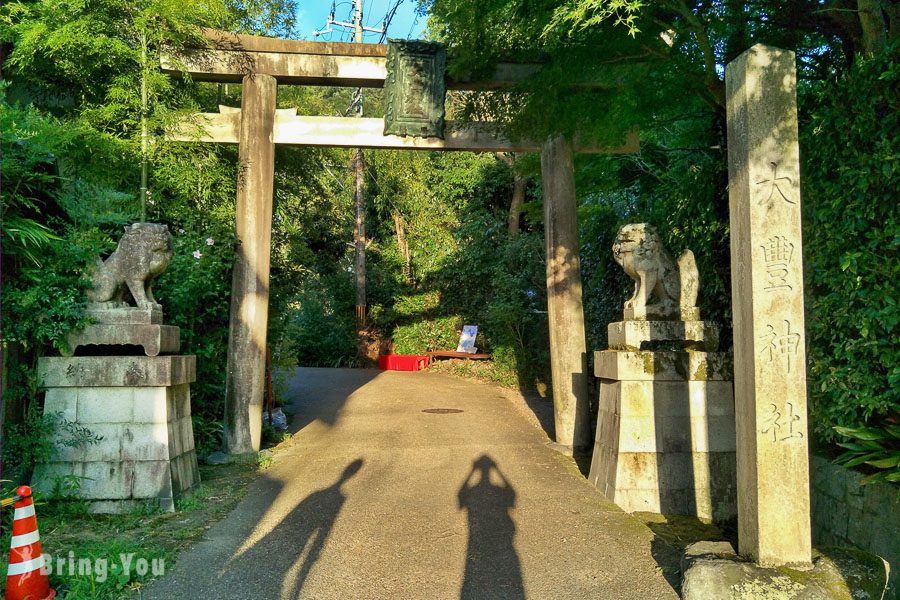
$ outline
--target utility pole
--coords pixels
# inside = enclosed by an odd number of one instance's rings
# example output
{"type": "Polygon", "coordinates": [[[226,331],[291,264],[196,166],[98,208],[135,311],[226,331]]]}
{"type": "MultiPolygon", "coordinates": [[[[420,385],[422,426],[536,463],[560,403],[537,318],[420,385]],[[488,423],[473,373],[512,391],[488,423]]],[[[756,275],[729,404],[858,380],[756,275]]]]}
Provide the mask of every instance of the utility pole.
{"type": "MultiPolygon", "coordinates": [[[[356,320],[358,328],[364,327],[366,323],[366,290],[365,217],[364,178],[365,160],[362,148],[356,148],[353,161],[355,219],[354,234],[355,260],[356,302],[356,320]]],[[[313,32],[315,36],[333,32],[332,25],[353,30],[355,43],[362,43],[364,31],[384,34],[384,28],[380,29],[364,27],[363,22],[363,0],[353,0],[354,13],[352,23],[336,21],[334,17],[335,7],[333,3],[332,11],[328,18],[326,29],[313,32]]],[[[360,119],[363,115],[363,93],[362,88],[355,88],[352,106],[355,106],[355,116],[360,119]]]]}
{"type": "MultiPolygon", "coordinates": [[[[366,268],[365,245],[365,201],[363,193],[364,183],[364,154],[362,148],[357,148],[355,152],[354,167],[354,180],[355,226],[354,230],[355,256],[356,302],[356,319],[358,328],[364,327],[366,323],[366,268]]],[[[354,0],[354,41],[361,44],[363,40],[362,9],[362,0],[354,0]]],[[[356,88],[355,92],[356,106],[356,118],[363,118],[363,93],[362,88],[356,88]]]]}

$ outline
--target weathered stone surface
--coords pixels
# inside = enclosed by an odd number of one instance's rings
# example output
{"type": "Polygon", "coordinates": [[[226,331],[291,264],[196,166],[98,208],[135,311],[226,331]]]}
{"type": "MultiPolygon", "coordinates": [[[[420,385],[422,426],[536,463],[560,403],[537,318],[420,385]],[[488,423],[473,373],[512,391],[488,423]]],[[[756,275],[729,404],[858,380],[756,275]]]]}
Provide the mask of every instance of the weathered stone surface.
{"type": "Polygon", "coordinates": [[[887,560],[894,568],[891,573],[891,588],[896,596],[900,591],[900,536],[900,495],[894,485],[877,483],[861,485],[863,474],[832,463],[829,459],[813,455],[811,459],[812,499],[812,526],[813,542],[817,545],[831,545],[850,546],[879,555],[887,560]]]}
{"type": "Polygon", "coordinates": [[[78,390],[73,388],[53,388],[46,391],[45,395],[44,410],[45,414],[55,414],[65,420],[74,422],[77,418],[77,404],[78,390]]]}
{"type": "Polygon", "coordinates": [[[86,311],[86,316],[93,318],[97,323],[104,324],[143,324],[147,325],[151,324],[160,325],[163,321],[163,311],[159,305],[151,305],[140,307],[122,307],[106,308],[96,305],[89,305],[86,311]]]}
{"type": "Polygon", "coordinates": [[[603,379],[601,383],[597,431],[589,479],[606,496],[626,511],[694,515],[704,519],[723,521],[736,515],[734,408],[731,381],[611,381],[603,379]]]}
{"type": "Polygon", "coordinates": [[[38,372],[44,386],[48,388],[83,387],[152,387],[176,385],[196,381],[196,357],[180,355],[151,357],[133,356],[123,357],[109,356],[87,357],[46,357],[39,359],[38,372]]]}
{"type": "MultiPolygon", "coordinates": [[[[517,138],[514,142],[507,138],[498,124],[490,122],[446,121],[444,131],[444,139],[415,137],[383,134],[384,118],[333,117],[323,116],[291,115],[279,109],[276,113],[273,135],[275,144],[300,147],[374,148],[399,150],[496,152],[525,153],[541,151],[541,143],[534,140],[517,138]]],[[[167,132],[166,138],[171,141],[237,144],[240,138],[241,114],[239,110],[235,112],[198,113],[187,117],[167,132]],[[198,123],[202,124],[198,131],[198,123]]],[[[638,131],[633,129],[626,132],[620,142],[609,145],[590,140],[577,140],[575,149],[578,153],[599,154],[624,154],[637,152],[640,148],[638,131]]]]}
{"type": "Polygon", "coordinates": [[[133,398],[132,423],[152,423],[165,422],[168,415],[175,414],[173,398],[176,389],[189,388],[189,384],[181,384],[169,387],[141,387],[132,389],[133,398]]]}
{"type": "Polygon", "coordinates": [[[553,393],[556,443],[568,449],[585,449],[590,447],[587,353],[584,322],[574,171],[574,158],[572,145],[560,135],[547,141],[541,155],[541,162],[544,199],[544,218],[546,253],[546,271],[551,373],[553,393]]]}
{"type": "Polygon", "coordinates": [[[132,421],[134,396],[132,388],[124,387],[77,388],[77,421],[83,423],[128,423],[132,421]]]}
{"type": "Polygon", "coordinates": [[[138,307],[149,308],[159,307],[152,293],[152,281],[164,272],[173,255],[171,235],[166,225],[150,223],[136,223],[126,228],[116,250],[104,261],[98,263],[92,275],[92,289],[88,291],[87,296],[95,308],[101,309],[128,306],[128,295],[138,307]]]}
{"type": "Polygon", "coordinates": [[[766,566],[809,564],[811,553],[805,339],[803,288],[799,152],[797,127],[795,54],[757,44],[727,65],[726,74],[732,281],[734,328],[735,387],[737,426],[740,553],[766,566]]]}
{"type": "Polygon", "coordinates": [[[693,253],[689,250],[684,252],[675,263],[663,245],[655,228],[647,223],[625,225],[619,231],[613,246],[614,259],[635,282],[634,294],[625,302],[623,316],[624,320],[668,319],[699,320],[696,303],[699,286],[699,277],[693,253]]]}
{"type": "Polygon", "coordinates": [[[884,599],[890,566],[878,556],[859,551],[839,548],[826,548],[813,552],[811,569],[799,570],[786,567],[774,568],[761,567],[736,555],[728,542],[698,542],[687,547],[681,564],[683,572],[682,599],[687,600],[878,600],[884,599]]]}
{"type": "Polygon", "coordinates": [[[142,346],[146,355],[153,357],[163,354],[173,354],[178,352],[180,348],[180,331],[178,327],[152,324],[96,324],[86,326],[83,330],[72,333],[68,339],[69,350],[63,354],[71,357],[78,347],[131,345],[136,346],[142,346]]]}
{"type": "Polygon", "coordinates": [[[91,501],[91,512],[125,512],[150,500],[165,510],[173,510],[175,498],[187,492],[199,482],[190,411],[190,383],[193,379],[194,360],[193,356],[150,359],[143,357],[88,357],[42,359],[41,366],[46,385],[58,383],[64,386],[48,387],[44,413],[60,413],[64,418],[77,423],[101,438],[95,443],[70,448],[57,439],[50,462],[40,466],[35,475],[35,487],[48,492],[62,476],[82,477],[79,495],[91,501]],[[139,358],[147,364],[165,367],[145,371],[167,382],[183,380],[177,384],[148,387],[121,385],[122,368],[115,366],[116,361],[128,364],[134,358],[139,358]],[[97,381],[95,370],[108,365],[113,373],[104,375],[119,385],[90,387],[85,385],[75,386],[66,372],[71,365],[76,381],[97,381]],[[80,375],[79,367],[85,367],[85,372],[80,375]]]}
{"type": "Polygon", "coordinates": [[[644,381],[680,381],[693,380],[697,381],[732,380],[733,364],[729,353],[720,353],[661,351],[654,352],[634,351],[595,351],[594,356],[594,372],[597,377],[613,380],[644,381]]]}
{"type": "Polygon", "coordinates": [[[717,323],[709,321],[671,321],[627,320],[608,324],[608,343],[611,350],[650,350],[665,349],[652,346],[662,346],[669,342],[681,349],[692,349],[711,352],[718,350],[720,329],[717,323]]]}
{"type": "Polygon", "coordinates": [[[729,354],[693,350],[718,347],[718,325],[700,321],[696,304],[699,280],[693,254],[686,250],[675,266],[654,228],[644,223],[622,226],[613,248],[614,258],[635,281],[635,292],[625,305],[625,321],[608,325],[610,350],[594,352],[594,373],[600,380],[600,397],[596,434],[589,480],[609,498],[626,511],[690,515],[703,519],[726,520],[736,513],[734,401],[732,387],[732,365],[729,354]]]}
{"type": "Polygon", "coordinates": [[[269,75],[249,74],[243,78],[239,153],[240,173],[238,179],[235,224],[239,241],[233,273],[228,353],[226,375],[225,424],[225,445],[229,453],[241,453],[259,450],[262,427],[261,416],[265,382],[264,357],[267,337],[273,192],[275,151],[273,134],[277,88],[275,78],[269,75]]]}
{"type": "Polygon", "coordinates": [[[100,324],[86,327],[83,331],[72,335],[71,342],[73,350],[76,346],[103,345],[130,345],[143,346],[146,356],[157,356],[161,354],[176,354],[180,349],[180,331],[178,327],[163,325],[124,324],[110,325],[100,324]]]}

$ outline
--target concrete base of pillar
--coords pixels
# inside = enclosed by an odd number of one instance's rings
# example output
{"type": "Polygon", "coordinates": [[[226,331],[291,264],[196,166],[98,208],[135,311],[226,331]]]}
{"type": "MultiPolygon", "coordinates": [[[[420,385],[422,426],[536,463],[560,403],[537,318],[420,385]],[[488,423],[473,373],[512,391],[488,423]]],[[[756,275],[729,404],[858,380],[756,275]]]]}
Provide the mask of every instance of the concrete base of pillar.
{"type": "Polygon", "coordinates": [[[689,515],[708,520],[724,521],[736,515],[735,446],[735,423],[731,367],[727,356],[720,353],[669,351],[663,352],[604,351],[595,353],[595,373],[601,378],[598,420],[589,480],[605,495],[626,511],[689,515]]]}
{"type": "Polygon", "coordinates": [[[825,548],[813,551],[813,562],[810,568],[801,570],[787,567],[769,568],[761,567],[738,556],[728,542],[700,542],[688,546],[682,560],[683,583],[681,592],[683,600],[753,600],[787,598],[798,600],[850,600],[861,598],[880,600],[886,596],[890,566],[879,556],[856,550],[841,548],[825,548]]]}
{"type": "Polygon", "coordinates": [[[65,445],[69,434],[63,429],[56,430],[55,453],[49,462],[40,466],[35,474],[34,488],[47,493],[66,480],[78,483],[76,495],[89,501],[91,512],[122,513],[151,502],[166,511],[174,511],[174,501],[200,483],[193,435],[190,405],[190,383],[196,379],[195,356],[165,356],[161,357],[119,356],[106,357],[42,358],[38,367],[46,389],[44,414],[54,414],[103,438],[99,442],[73,447],[65,445]]]}

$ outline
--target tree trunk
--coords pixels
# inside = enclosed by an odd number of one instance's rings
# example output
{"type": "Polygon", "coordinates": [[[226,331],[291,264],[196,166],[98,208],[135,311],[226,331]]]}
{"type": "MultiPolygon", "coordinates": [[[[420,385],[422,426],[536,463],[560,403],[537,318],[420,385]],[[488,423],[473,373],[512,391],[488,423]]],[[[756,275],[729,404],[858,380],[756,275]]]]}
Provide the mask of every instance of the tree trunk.
{"type": "MultiPolygon", "coordinates": [[[[524,202],[527,180],[514,172],[513,188],[508,217],[508,231],[511,238],[518,234],[520,227],[520,219],[521,207],[524,202]]],[[[502,161],[512,170],[515,159],[515,155],[511,153],[495,153],[495,156],[502,161]]]]}
{"type": "Polygon", "coordinates": [[[746,4],[743,0],[728,0],[726,7],[726,18],[729,24],[731,31],[726,40],[726,49],[725,62],[727,63],[733,60],[748,48],[746,4]]]}
{"type": "Polygon", "coordinates": [[[365,327],[366,297],[366,268],[365,245],[365,204],[363,191],[364,185],[364,155],[362,149],[357,149],[354,162],[354,175],[355,183],[354,187],[355,215],[354,241],[356,250],[355,265],[356,297],[356,315],[358,327],[365,327]]]}
{"type": "Polygon", "coordinates": [[[508,218],[508,231],[510,239],[518,234],[520,227],[520,217],[522,204],[524,203],[527,180],[517,174],[514,178],[512,195],[508,218]]]}
{"type": "Polygon", "coordinates": [[[400,254],[404,261],[404,276],[408,282],[412,282],[411,261],[411,257],[408,243],[405,231],[405,222],[402,216],[398,213],[394,213],[392,216],[395,228],[395,233],[400,254]]]}
{"type": "Polygon", "coordinates": [[[880,0],[857,0],[857,5],[860,24],[862,29],[863,45],[865,53],[869,55],[875,54],[883,49],[887,41],[886,30],[886,23],[883,14],[880,0]]]}

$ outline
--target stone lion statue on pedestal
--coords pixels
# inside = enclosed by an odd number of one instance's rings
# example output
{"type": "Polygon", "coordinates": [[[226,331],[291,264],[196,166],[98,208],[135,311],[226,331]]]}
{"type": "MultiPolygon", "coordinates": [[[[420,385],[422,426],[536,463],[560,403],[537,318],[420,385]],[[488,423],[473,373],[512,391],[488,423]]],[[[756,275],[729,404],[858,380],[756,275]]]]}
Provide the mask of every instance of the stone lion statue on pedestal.
{"type": "Polygon", "coordinates": [[[86,294],[92,304],[110,308],[127,307],[126,290],[130,294],[138,308],[161,308],[152,295],[152,283],[155,278],[165,271],[173,256],[172,237],[166,225],[151,223],[136,223],[126,227],[116,250],[104,261],[99,260],[92,276],[93,287],[86,294]]]}
{"type": "Polygon", "coordinates": [[[688,249],[678,258],[677,265],[664,247],[656,229],[648,223],[624,225],[619,231],[613,246],[614,259],[635,282],[634,294],[624,304],[626,320],[643,320],[648,318],[693,320],[698,318],[696,306],[699,283],[699,277],[693,253],[688,249]]]}

